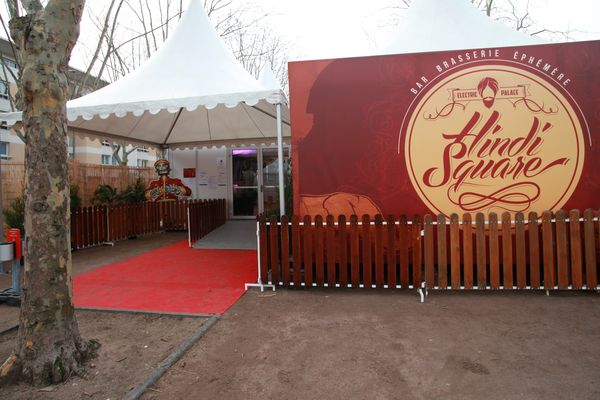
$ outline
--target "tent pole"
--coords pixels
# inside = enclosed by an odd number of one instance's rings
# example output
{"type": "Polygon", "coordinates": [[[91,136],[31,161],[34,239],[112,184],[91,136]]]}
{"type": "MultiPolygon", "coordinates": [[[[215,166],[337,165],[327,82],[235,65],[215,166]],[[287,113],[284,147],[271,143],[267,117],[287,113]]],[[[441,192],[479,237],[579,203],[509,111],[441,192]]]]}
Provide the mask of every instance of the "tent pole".
{"type": "Polygon", "coordinates": [[[281,103],[277,103],[276,107],[277,113],[277,133],[278,155],[278,163],[279,185],[279,192],[280,212],[281,217],[286,214],[285,205],[285,197],[284,176],[283,149],[282,126],[281,107],[281,103]]]}

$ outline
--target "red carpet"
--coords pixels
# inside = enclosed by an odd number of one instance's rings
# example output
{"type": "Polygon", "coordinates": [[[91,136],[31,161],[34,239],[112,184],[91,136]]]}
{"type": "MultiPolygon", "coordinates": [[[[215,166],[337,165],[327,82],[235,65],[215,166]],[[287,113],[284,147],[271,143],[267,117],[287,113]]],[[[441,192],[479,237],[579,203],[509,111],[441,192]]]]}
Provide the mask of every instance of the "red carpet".
{"type": "Polygon", "coordinates": [[[222,250],[190,249],[186,241],[154,250],[139,256],[93,270],[74,278],[74,302],[76,307],[87,307],[202,314],[222,314],[237,301],[244,292],[244,283],[256,281],[256,250],[222,250]]]}

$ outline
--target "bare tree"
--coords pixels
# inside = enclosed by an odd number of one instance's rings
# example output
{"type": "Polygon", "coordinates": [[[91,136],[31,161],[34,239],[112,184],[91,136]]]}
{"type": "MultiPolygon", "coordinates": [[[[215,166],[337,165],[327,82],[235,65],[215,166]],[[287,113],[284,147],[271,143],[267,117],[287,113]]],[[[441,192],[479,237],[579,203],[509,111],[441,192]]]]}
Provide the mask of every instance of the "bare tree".
{"type": "Polygon", "coordinates": [[[112,150],[112,156],[115,160],[118,165],[124,166],[128,165],[129,155],[135,151],[139,148],[139,146],[130,146],[129,150],[128,147],[125,143],[117,143],[115,142],[111,144],[112,150]]]}
{"type": "MultiPolygon", "coordinates": [[[[183,12],[182,1],[164,0],[111,0],[110,6],[101,10],[89,10],[88,16],[96,27],[98,32],[97,46],[90,53],[86,75],[92,74],[113,81],[130,72],[150,57],[166,39],[183,12]],[[122,23],[121,19],[132,23],[122,23]]],[[[217,31],[238,59],[255,77],[266,62],[271,63],[277,76],[284,86],[287,82],[286,57],[288,49],[282,39],[275,35],[266,23],[266,14],[256,7],[233,0],[204,0],[204,6],[217,31]]],[[[98,88],[98,80],[90,85],[87,77],[77,84],[78,95],[83,94],[83,90],[98,88]]]]}
{"type": "Polygon", "coordinates": [[[38,0],[10,1],[12,15],[10,23],[11,35],[19,50],[18,57],[22,69],[17,106],[22,110],[26,144],[26,160],[25,271],[18,339],[15,351],[2,365],[0,379],[22,378],[34,384],[60,383],[73,374],[82,374],[85,361],[95,355],[98,342],[81,339],[74,311],[72,293],[70,238],[70,212],[67,152],[65,136],[67,132],[66,103],[68,97],[67,74],[70,55],[79,35],[79,25],[85,0],[48,0],[45,6],[38,0]]]}

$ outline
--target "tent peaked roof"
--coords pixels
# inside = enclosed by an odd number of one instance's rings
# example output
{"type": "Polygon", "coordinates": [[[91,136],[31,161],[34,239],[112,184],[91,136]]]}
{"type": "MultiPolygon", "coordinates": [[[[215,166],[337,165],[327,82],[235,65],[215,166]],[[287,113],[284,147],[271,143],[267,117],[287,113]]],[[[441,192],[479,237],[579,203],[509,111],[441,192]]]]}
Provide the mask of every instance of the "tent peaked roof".
{"type": "Polygon", "coordinates": [[[271,64],[267,62],[262,68],[259,74],[259,81],[262,85],[262,86],[270,89],[281,90],[280,84],[274,74],[272,68],[271,64]]]}
{"type": "Polygon", "coordinates": [[[515,30],[491,19],[471,4],[470,0],[414,0],[404,15],[400,20],[397,28],[393,34],[393,38],[383,52],[393,54],[452,50],[495,47],[517,46],[542,43],[539,39],[515,30]]]}
{"type": "Polygon", "coordinates": [[[272,103],[282,102],[280,103],[288,104],[287,99],[281,87],[281,83],[276,77],[272,69],[272,66],[270,62],[266,62],[260,71],[258,79],[259,83],[264,87],[271,90],[279,92],[277,96],[270,96],[269,101],[272,103]]]}
{"type": "Polygon", "coordinates": [[[181,107],[191,111],[201,105],[211,110],[219,104],[234,108],[241,102],[253,105],[273,94],[274,88],[265,88],[242,67],[225,45],[213,27],[202,5],[200,0],[192,0],[175,29],[157,52],[147,61],[133,72],[119,80],[95,92],[69,102],[68,107],[68,116],[71,121],[80,116],[87,119],[99,114],[103,119],[112,113],[123,117],[128,111],[139,117],[145,110],[154,114],[165,108],[170,112],[177,112],[181,107]]]}
{"type": "MultiPolygon", "coordinates": [[[[270,144],[277,138],[276,119],[278,103],[282,105],[283,136],[290,136],[289,111],[286,99],[279,86],[274,86],[269,80],[266,86],[251,76],[238,62],[224,44],[212,25],[202,5],[201,0],[192,0],[176,28],[162,46],[147,62],[125,77],[97,91],[67,103],[67,115],[70,129],[93,137],[112,138],[119,141],[180,148],[203,146],[270,144]]],[[[0,115],[10,126],[21,119],[21,112],[0,115]]]]}

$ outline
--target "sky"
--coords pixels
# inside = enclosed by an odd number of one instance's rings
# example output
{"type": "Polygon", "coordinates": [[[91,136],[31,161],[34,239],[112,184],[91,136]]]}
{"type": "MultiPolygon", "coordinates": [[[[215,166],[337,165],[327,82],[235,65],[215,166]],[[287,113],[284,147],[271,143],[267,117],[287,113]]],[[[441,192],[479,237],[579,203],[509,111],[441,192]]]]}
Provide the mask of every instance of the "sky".
{"type": "MultiPolygon", "coordinates": [[[[393,11],[389,6],[400,1],[378,0],[304,0],[300,1],[278,0],[256,0],[270,14],[269,19],[276,29],[296,45],[298,52],[297,57],[304,59],[334,58],[354,54],[367,54],[376,52],[377,48],[384,48],[393,32],[393,26],[384,26],[390,19],[390,15],[393,11]]],[[[600,0],[538,0],[531,2],[531,14],[550,29],[564,31],[577,29],[588,33],[571,33],[579,40],[600,39],[600,33],[600,0]]],[[[528,0],[513,0],[519,6],[523,6],[528,0]]],[[[438,0],[442,1],[465,1],[463,0],[438,0]]]]}
{"type": "MultiPolygon", "coordinates": [[[[399,15],[401,20],[402,12],[391,8],[392,4],[399,4],[400,0],[233,0],[238,3],[251,5],[260,13],[266,14],[265,20],[289,45],[290,60],[315,59],[374,54],[386,45],[393,32],[392,15],[399,15]]],[[[560,31],[572,31],[571,36],[578,40],[600,39],[600,24],[597,19],[600,14],[600,0],[530,0],[531,8],[531,15],[545,27],[560,31]]],[[[81,39],[84,43],[97,32],[87,17],[83,20],[81,39]]],[[[76,47],[72,61],[73,66],[84,69],[83,44],[76,47]]],[[[100,9],[108,4],[109,0],[87,0],[87,6],[91,10],[100,9]]],[[[529,0],[512,0],[520,8],[529,0]]],[[[0,9],[6,21],[6,9],[0,9]]],[[[466,0],[437,0],[441,1],[468,1],[466,0]]]]}

